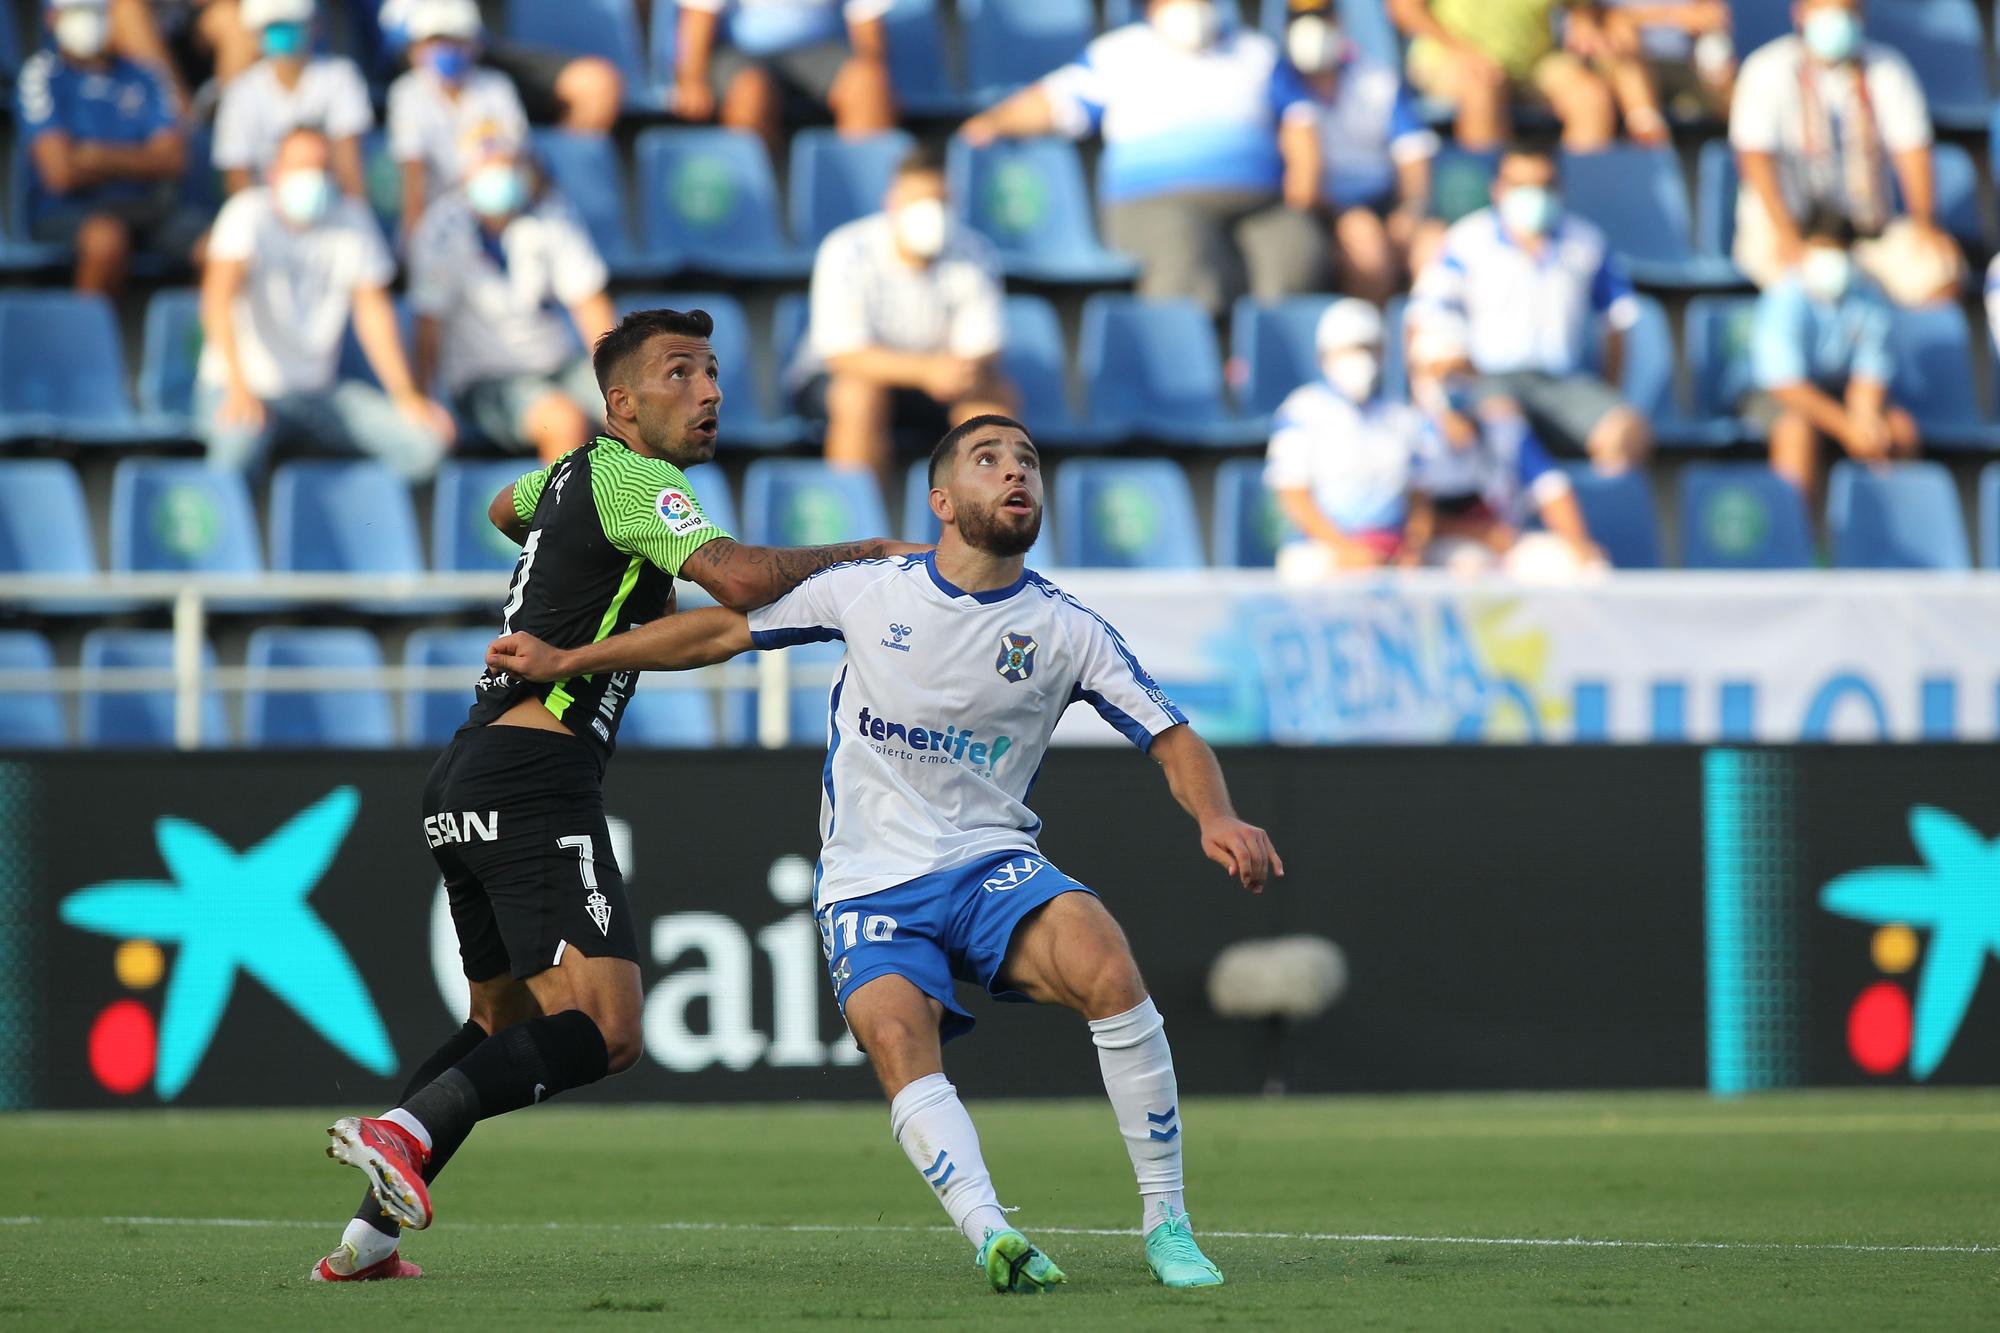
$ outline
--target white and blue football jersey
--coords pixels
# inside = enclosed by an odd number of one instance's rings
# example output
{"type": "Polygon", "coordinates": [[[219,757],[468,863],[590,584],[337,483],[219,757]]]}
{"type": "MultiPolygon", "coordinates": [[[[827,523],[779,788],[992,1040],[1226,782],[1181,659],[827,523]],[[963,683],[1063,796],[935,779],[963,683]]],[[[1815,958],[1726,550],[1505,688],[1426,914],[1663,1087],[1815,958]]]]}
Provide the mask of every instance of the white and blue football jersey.
{"type": "Polygon", "coordinates": [[[928,554],[838,565],[814,574],[782,599],[749,614],[753,645],[762,650],[833,639],[845,641],[845,655],[829,694],[829,726],[821,814],[822,852],[816,882],[816,906],[864,896],[1000,851],[1035,851],[1041,821],[1026,804],[1060,716],[1070,704],[1083,699],[1142,750],[1158,733],[1186,721],[1107,622],[1033,570],[1007,588],[968,594],[945,580],[928,554]]]}

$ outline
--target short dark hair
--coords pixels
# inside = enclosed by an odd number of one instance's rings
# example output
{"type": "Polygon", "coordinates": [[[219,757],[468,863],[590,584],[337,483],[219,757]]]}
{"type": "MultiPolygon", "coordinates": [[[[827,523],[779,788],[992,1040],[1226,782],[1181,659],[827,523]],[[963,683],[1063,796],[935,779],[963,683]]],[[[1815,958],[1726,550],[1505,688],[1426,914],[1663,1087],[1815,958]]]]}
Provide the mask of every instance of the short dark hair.
{"type": "Polygon", "coordinates": [[[607,393],[624,362],[655,336],[670,335],[705,340],[711,336],[715,322],[707,312],[697,309],[684,312],[663,308],[632,311],[597,340],[592,355],[594,373],[601,392],[607,393]]]}
{"type": "Polygon", "coordinates": [[[919,144],[913,148],[898,161],[895,171],[895,178],[899,180],[907,176],[921,174],[944,176],[947,170],[945,152],[937,145],[919,144]]]}
{"type": "Polygon", "coordinates": [[[1560,163],[1556,142],[1546,135],[1530,133],[1516,136],[1503,147],[1496,160],[1496,169],[1499,162],[1509,158],[1524,158],[1549,161],[1560,173],[1560,163]]]}
{"type": "Polygon", "coordinates": [[[1851,248],[1857,239],[1857,231],[1851,219],[1839,210],[1822,203],[1813,205],[1808,211],[1799,228],[1803,240],[1829,240],[1838,243],[1843,248],[1851,248]]]}
{"type": "Polygon", "coordinates": [[[1020,431],[1033,446],[1033,438],[1021,422],[1004,414],[991,413],[976,415],[953,427],[940,438],[933,450],[929,464],[928,481],[935,488],[939,474],[953,462],[959,446],[975,432],[989,427],[1008,428],[1020,431]]]}

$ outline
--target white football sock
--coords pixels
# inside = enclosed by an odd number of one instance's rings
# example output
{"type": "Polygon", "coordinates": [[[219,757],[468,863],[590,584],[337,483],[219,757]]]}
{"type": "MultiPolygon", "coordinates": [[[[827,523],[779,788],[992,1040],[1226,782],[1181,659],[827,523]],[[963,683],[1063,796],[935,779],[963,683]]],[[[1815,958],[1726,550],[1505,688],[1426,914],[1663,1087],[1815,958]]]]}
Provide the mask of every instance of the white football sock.
{"type": "Polygon", "coordinates": [[[384,1113],[380,1118],[406,1129],[420,1142],[426,1154],[431,1152],[433,1145],[431,1132],[415,1115],[399,1107],[384,1113]]]}
{"type": "Polygon", "coordinates": [[[976,1247],[983,1244],[987,1229],[1004,1229],[1010,1226],[998,1201],[980,1149],[977,1133],[953,1086],[941,1072],[912,1081],[897,1094],[891,1105],[892,1133],[923,1178],[930,1185],[953,1222],[976,1247]]]}
{"type": "Polygon", "coordinates": [[[1176,1080],[1163,1021],[1150,996],[1132,1009],[1117,1015],[1089,1021],[1106,1089],[1133,1165],[1142,1203],[1142,1234],[1174,1214],[1184,1212],[1181,1131],[1176,1080]]]}
{"type": "Polygon", "coordinates": [[[349,1220],[341,1240],[355,1250],[357,1270],[369,1267],[393,1254],[398,1247],[399,1237],[384,1234],[366,1222],[358,1218],[349,1220]]]}

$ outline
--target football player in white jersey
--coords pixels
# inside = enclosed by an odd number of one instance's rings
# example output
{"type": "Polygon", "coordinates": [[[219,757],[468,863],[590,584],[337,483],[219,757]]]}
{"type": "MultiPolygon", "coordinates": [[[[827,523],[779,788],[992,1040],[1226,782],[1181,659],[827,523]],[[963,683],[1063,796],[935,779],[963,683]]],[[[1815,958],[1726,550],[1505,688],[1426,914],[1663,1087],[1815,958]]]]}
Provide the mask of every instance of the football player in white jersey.
{"type": "Polygon", "coordinates": [[[1103,619],[1023,564],[1042,524],[1043,484],[1038,453],[1023,427],[1007,417],[979,416],[949,431],[932,454],[930,502],[943,530],[934,552],[833,566],[774,603],[749,614],[718,608],[684,612],[582,648],[559,650],[523,633],[495,640],[487,664],[535,681],[609,671],[694,668],[750,651],[839,638],[847,651],[832,690],[815,907],[836,998],[891,1101],[892,1133],[976,1252],[975,1261],[998,1291],[1044,1291],[1064,1274],[1007,1220],[983,1160],[975,1128],[942,1069],[941,1045],[974,1024],[953,997],[953,977],[980,982],[995,998],[1061,1004],[1087,1018],[1109,1096],[1138,1179],[1147,1261],[1168,1287],[1218,1286],[1223,1276],[1196,1244],[1183,1203],[1182,1124],[1169,1042],[1122,931],[1096,895],[1039,856],[1040,819],[1024,804],[1062,710],[1083,699],[1162,766],[1174,798],[1198,821],[1202,850],[1253,893],[1284,868],[1265,831],[1236,817],[1216,757],[1103,619]]]}

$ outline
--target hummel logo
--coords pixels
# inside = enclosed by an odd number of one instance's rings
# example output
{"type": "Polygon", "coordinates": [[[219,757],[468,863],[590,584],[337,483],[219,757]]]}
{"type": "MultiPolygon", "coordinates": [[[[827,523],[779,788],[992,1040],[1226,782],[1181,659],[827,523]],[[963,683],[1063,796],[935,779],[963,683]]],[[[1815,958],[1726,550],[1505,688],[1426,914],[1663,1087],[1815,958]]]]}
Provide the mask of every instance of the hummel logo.
{"type": "Polygon", "coordinates": [[[593,887],[586,900],[586,910],[603,935],[608,936],[608,927],[611,914],[611,908],[608,900],[600,891],[593,887]]]}
{"type": "Polygon", "coordinates": [[[907,625],[892,622],[888,628],[891,638],[882,640],[881,645],[898,651],[911,652],[910,646],[903,641],[914,633],[913,628],[907,625]]]}
{"type": "Polygon", "coordinates": [[[1048,864],[1044,861],[1033,857],[1024,857],[1007,863],[984,881],[981,888],[986,892],[995,893],[1011,890],[1033,878],[1048,864]]]}
{"type": "Polygon", "coordinates": [[[1149,1133],[1152,1140],[1162,1142],[1170,1142],[1180,1134],[1180,1126],[1176,1123],[1177,1105],[1168,1108],[1164,1113],[1146,1112],[1146,1118],[1151,1127],[1149,1133]]]}

